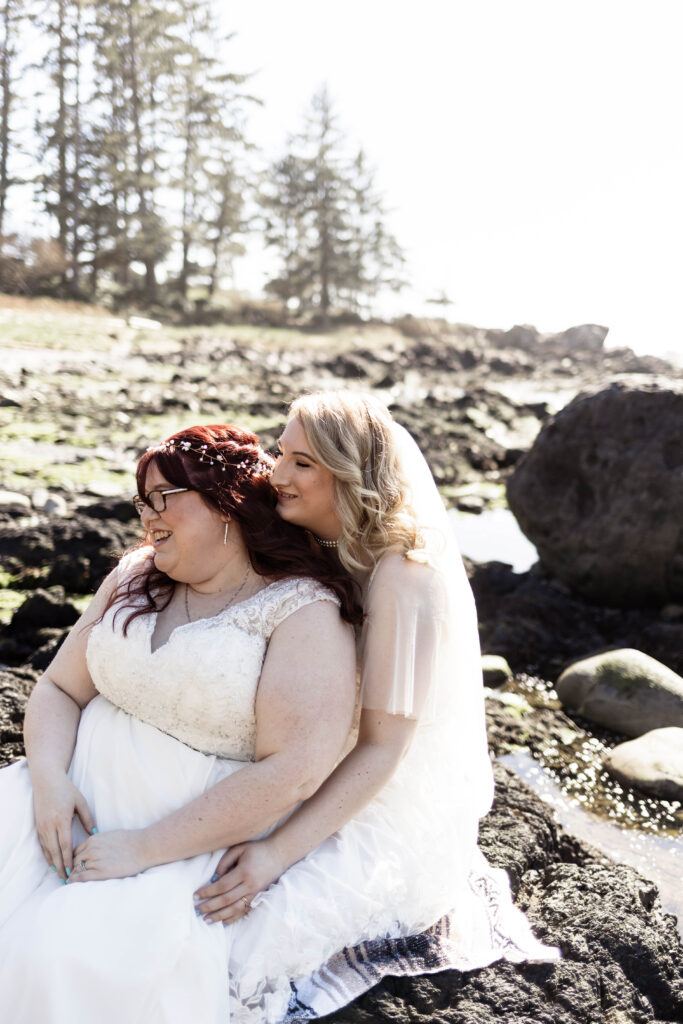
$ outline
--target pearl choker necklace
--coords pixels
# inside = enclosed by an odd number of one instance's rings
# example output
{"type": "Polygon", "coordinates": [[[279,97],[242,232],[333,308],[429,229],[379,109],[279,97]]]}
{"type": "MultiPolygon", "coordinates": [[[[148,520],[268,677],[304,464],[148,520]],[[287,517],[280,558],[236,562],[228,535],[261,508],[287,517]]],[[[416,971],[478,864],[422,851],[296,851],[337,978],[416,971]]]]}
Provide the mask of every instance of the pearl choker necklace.
{"type": "Polygon", "coordinates": [[[314,538],[317,543],[321,546],[327,548],[335,548],[339,545],[337,540],[327,540],[320,538],[314,534],[314,538]]]}

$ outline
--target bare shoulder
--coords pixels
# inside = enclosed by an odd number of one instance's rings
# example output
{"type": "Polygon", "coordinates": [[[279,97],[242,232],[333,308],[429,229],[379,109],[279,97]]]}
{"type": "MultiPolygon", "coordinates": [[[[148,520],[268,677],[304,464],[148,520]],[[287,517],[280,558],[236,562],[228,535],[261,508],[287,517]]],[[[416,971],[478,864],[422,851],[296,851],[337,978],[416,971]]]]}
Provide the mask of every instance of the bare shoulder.
{"type": "Polygon", "coordinates": [[[371,595],[410,594],[414,600],[415,596],[433,597],[440,592],[443,584],[441,572],[428,563],[407,557],[399,552],[390,551],[386,553],[381,559],[375,571],[371,586],[371,595]]]}

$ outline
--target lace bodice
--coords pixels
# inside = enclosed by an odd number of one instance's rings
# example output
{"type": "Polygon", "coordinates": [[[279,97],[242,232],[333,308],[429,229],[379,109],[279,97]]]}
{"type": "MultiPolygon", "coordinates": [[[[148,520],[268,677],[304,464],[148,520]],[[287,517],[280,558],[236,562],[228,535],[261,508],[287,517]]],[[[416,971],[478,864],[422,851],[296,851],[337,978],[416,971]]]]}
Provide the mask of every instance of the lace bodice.
{"type": "MultiPolygon", "coordinates": [[[[335,595],[321,584],[305,577],[274,582],[249,598],[208,619],[200,619],[176,628],[165,643],[152,653],[151,640],[156,618],[154,613],[138,617],[129,624],[126,638],[122,633],[125,611],[119,614],[114,625],[114,608],[91,630],[87,650],[87,663],[95,686],[105,698],[128,713],[203,752],[238,760],[253,760],[255,737],[255,696],[268,641],[275,628],[292,613],[314,601],[327,600],[339,603],[335,595]]],[[[138,549],[121,562],[124,571],[137,563],[143,549],[138,549]]]]}

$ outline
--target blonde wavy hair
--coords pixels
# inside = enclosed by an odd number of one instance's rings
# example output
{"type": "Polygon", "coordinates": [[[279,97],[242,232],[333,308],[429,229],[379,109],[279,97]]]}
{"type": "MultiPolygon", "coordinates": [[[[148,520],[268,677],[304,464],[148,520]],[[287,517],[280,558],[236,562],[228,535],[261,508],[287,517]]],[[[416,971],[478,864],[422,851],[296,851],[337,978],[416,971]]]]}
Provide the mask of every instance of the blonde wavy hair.
{"type": "Polygon", "coordinates": [[[335,508],[343,529],[336,549],[340,561],[348,570],[372,568],[388,549],[398,550],[409,558],[421,559],[418,553],[425,543],[409,500],[408,484],[402,473],[392,429],[394,422],[387,408],[373,396],[354,392],[329,391],[303,395],[290,405],[289,418],[297,418],[301,423],[315,458],[334,475],[335,508]]]}

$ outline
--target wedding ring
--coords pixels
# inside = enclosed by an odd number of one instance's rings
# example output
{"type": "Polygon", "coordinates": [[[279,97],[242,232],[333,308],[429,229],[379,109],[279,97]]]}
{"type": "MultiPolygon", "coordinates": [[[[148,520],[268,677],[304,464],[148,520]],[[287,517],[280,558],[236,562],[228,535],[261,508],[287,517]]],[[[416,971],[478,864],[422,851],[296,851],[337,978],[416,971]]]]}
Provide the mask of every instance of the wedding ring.
{"type": "Polygon", "coordinates": [[[87,866],[85,861],[81,860],[78,865],[78,869],[79,871],[83,871],[87,870],[87,866]]]}
{"type": "Polygon", "coordinates": [[[247,898],[243,896],[240,899],[244,906],[247,913],[251,908],[251,905],[247,898]]]}

